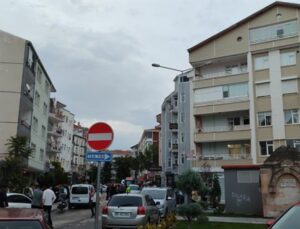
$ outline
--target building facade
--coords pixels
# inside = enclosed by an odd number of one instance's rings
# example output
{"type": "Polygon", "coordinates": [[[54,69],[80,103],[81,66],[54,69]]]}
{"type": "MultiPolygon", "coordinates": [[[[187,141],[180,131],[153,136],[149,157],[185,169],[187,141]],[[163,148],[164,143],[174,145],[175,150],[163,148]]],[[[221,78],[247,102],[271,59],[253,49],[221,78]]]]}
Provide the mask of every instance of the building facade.
{"type": "Polygon", "coordinates": [[[74,124],[73,138],[72,145],[72,162],[71,164],[72,172],[75,172],[81,175],[85,175],[86,168],[86,164],[85,155],[87,147],[86,146],[86,140],[85,133],[87,130],[87,128],[82,127],[79,122],[78,124],[74,124]]]}
{"type": "Polygon", "coordinates": [[[174,186],[176,178],[190,167],[191,153],[192,155],[191,146],[191,104],[190,97],[192,77],[193,71],[189,71],[175,77],[174,81],[175,89],[164,101],[162,105],[161,120],[161,146],[160,151],[162,163],[162,169],[164,173],[162,175],[163,179],[163,183],[169,186],[174,186]]]}
{"type": "Polygon", "coordinates": [[[3,160],[7,155],[7,146],[5,145],[10,137],[24,136],[28,139],[33,151],[32,156],[25,162],[29,172],[39,172],[44,170],[46,158],[47,132],[48,111],[50,100],[50,92],[55,92],[55,89],[40,59],[31,42],[0,30],[0,103],[2,108],[0,114],[0,128],[1,132],[0,139],[0,160],[3,160]]]}
{"type": "Polygon", "coordinates": [[[275,2],[226,29],[189,49],[190,62],[195,70],[195,76],[193,82],[193,114],[195,121],[194,147],[198,160],[191,164],[195,171],[200,171],[203,163],[210,164],[212,171],[223,173],[221,166],[239,164],[262,164],[274,149],[282,145],[290,145],[299,148],[300,139],[299,110],[300,106],[299,83],[300,64],[299,59],[299,4],[275,2]]]}

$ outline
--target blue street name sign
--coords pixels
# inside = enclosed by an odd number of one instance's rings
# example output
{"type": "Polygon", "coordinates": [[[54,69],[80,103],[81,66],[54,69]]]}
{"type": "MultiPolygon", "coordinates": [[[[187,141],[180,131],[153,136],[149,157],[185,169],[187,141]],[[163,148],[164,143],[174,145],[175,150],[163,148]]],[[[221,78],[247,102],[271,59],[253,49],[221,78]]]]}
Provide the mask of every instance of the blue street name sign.
{"type": "Polygon", "coordinates": [[[94,151],[88,151],[86,154],[86,160],[92,161],[105,162],[111,162],[112,160],[112,153],[108,151],[99,151],[101,152],[97,151],[93,152],[94,151]]]}

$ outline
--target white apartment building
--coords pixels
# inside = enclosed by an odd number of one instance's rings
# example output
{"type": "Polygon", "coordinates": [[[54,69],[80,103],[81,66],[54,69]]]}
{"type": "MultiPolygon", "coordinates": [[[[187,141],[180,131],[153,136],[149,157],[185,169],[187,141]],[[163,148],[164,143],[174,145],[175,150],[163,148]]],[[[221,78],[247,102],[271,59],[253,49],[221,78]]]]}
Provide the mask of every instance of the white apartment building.
{"type": "Polygon", "coordinates": [[[49,102],[50,92],[55,92],[55,89],[40,59],[31,42],[0,30],[0,103],[1,107],[0,116],[0,160],[3,160],[7,154],[7,148],[6,144],[8,139],[12,136],[26,136],[33,149],[33,154],[26,163],[30,173],[38,172],[44,170],[46,157],[47,127],[49,102]]]}
{"type": "Polygon", "coordinates": [[[161,120],[161,128],[160,141],[161,143],[160,152],[162,160],[162,170],[165,174],[162,174],[163,182],[168,186],[174,186],[178,176],[188,169],[190,167],[191,153],[192,155],[191,146],[191,103],[190,99],[193,71],[188,71],[175,77],[174,81],[175,85],[175,90],[167,97],[165,99],[162,105],[161,120]]]}
{"type": "Polygon", "coordinates": [[[86,170],[85,156],[86,150],[86,138],[85,133],[87,133],[88,129],[83,127],[78,123],[79,124],[74,124],[73,133],[73,137],[72,144],[73,142],[72,149],[72,161],[71,166],[72,172],[75,172],[81,174],[79,175],[84,175],[84,174],[86,170]]]}
{"type": "Polygon", "coordinates": [[[61,144],[61,151],[59,155],[58,153],[58,159],[61,163],[61,165],[64,169],[65,172],[71,172],[72,168],[71,163],[72,163],[72,159],[73,153],[72,155],[73,143],[73,130],[75,121],[74,118],[74,114],[64,108],[61,108],[60,111],[61,111],[64,118],[64,121],[59,123],[59,127],[62,131],[61,144]]]}

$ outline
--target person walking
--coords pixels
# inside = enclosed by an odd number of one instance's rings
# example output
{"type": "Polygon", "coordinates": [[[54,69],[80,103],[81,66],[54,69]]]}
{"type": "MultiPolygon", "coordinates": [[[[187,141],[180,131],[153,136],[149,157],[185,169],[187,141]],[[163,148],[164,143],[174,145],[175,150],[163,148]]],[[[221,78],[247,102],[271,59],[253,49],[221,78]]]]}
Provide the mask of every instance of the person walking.
{"type": "Polygon", "coordinates": [[[90,196],[89,200],[91,212],[91,217],[94,217],[95,216],[96,200],[96,193],[95,189],[91,189],[90,195],[89,198],[90,196]]]}
{"type": "Polygon", "coordinates": [[[47,213],[48,219],[48,223],[51,228],[53,228],[53,222],[52,224],[51,214],[52,206],[56,198],[56,196],[54,192],[50,189],[50,185],[48,188],[44,190],[42,199],[43,201],[43,208],[46,213],[47,213]]]}
{"type": "Polygon", "coordinates": [[[7,197],[6,186],[2,184],[0,186],[0,208],[4,208],[8,207],[8,202],[7,197]]]}
{"type": "Polygon", "coordinates": [[[43,192],[39,185],[36,185],[33,191],[32,199],[31,208],[37,208],[42,209],[43,207],[43,192]]]}

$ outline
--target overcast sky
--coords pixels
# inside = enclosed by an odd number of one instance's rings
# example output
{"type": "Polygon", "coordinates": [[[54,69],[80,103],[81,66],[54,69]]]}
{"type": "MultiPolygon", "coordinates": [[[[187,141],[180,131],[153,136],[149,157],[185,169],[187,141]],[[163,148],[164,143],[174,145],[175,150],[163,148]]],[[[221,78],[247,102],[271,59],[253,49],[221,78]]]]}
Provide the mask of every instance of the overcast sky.
{"type": "MultiPolygon", "coordinates": [[[[158,63],[162,65],[180,69],[190,68],[187,49],[255,12],[273,2],[269,0],[99,0],[1,0],[0,15],[0,29],[31,41],[38,53],[57,91],[51,95],[66,105],[68,110],[75,114],[75,119],[87,127],[98,121],[106,122],[112,126],[115,136],[111,149],[128,149],[139,142],[144,129],[153,128],[156,124],[156,115],[160,113],[163,100],[174,88],[173,80],[177,73],[163,69],[150,67],[152,63],[158,63]]],[[[300,1],[290,1],[300,3],[300,1]]]]}

